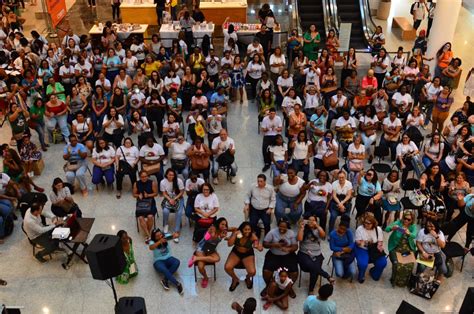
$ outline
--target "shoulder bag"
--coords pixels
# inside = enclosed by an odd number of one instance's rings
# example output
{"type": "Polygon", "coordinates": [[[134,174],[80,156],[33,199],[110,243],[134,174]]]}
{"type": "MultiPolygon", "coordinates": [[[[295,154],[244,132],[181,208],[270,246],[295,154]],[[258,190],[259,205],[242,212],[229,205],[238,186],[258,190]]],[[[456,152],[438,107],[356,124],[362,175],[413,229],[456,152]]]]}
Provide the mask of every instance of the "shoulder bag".
{"type": "MultiPolygon", "coordinates": [[[[378,258],[387,256],[384,250],[380,251],[378,249],[378,242],[374,243],[372,243],[368,245],[369,263],[375,263],[378,258]]],[[[378,227],[376,227],[376,236],[378,240],[378,227]]]]}
{"type": "Polygon", "coordinates": [[[144,171],[146,171],[148,175],[156,174],[156,173],[160,172],[161,166],[161,164],[160,163],[157,163],[153,164],[143,164],[142,167],[144,171]]]}
{"type": "Polygon", "coordinates": [[[145,216],[151,214],[152,200],[153,199],[138,199],[136,205],[136,210],[135,215],[136,217],[145,216]]]}
{"type": "Polygon", "coordinates": [[[323,154],[323,159],[322,159],[324,167],[328,167],[337,166],[338,164],[338,158],[336,154],[335,153],[331,153],[330,155],[325,154],[324,156],[323,154]]]}

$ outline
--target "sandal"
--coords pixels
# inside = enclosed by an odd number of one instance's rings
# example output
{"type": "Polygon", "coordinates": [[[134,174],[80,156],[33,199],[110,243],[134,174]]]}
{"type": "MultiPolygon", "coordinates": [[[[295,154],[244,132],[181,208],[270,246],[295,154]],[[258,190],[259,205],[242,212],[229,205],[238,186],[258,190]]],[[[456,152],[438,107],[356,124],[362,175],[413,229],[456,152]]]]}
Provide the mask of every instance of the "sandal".
{"type": "Polygon", "coordinates": [[[267,302],[263,305],[263,309],[266,310],[267,310],[271,307],[272,303],[271,302],[267,302]]]}
{"type": "Polygon", "coordinates": [[[239,281],[238,281],[234,283],[233,281],[230,287],[229,286],[229,291],[232,292],[235,290],[240,283],[239,281]]]}
{"type": "Polygon", "coordinates": [[[195,259],[194,255],[189,259],[188,263],[188,267],[190,268],[194,265],[195,259]]]}
{"type": "Polygon", "coordinates": [[[253,287],[253,281],[252,277],[248,278],[245,279],[246,285],[248,289],[252,289],[253,287]]]}
{"type": "Polygon", "coordinates": [[[208,280],[209,279],[203,278],[201,282],[201,287],[203,288],[207,288],[208,284],[208,280]]]}
{"type": "Polygon", "coordinates": [[[6,286],[7,285],[7,281],[0,279],[0,285],[2,286],[6,286]]]}
{"type": "Polygon", "coordinates": [[[117,193],[116,196],[117,199],[120,199],[121,197],[121,193],[117,193]]]}

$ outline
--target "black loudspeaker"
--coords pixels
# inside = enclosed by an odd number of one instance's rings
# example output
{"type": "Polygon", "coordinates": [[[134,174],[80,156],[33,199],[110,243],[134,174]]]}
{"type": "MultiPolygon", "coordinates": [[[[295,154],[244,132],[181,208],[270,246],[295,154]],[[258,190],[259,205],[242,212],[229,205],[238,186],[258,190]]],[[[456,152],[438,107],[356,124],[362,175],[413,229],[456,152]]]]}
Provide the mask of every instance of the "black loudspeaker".
{"type": "Polygon", "coordinates": [[[120,238],[116,236],[103,234],[97,234],[93,239],[86,251],[86,255],[93,278],[99,280],[105,280],[122,274],[126,264],[125,256],[122,249],[120,238]]]}
{"type": "Polygon", "coordinates": [[[144,298],[140,297],[121,297],[115,307],[115,314],[146,314],[147,312],[144,298]]]}
{"type": "Polygon", "coordinates": [[[396,312],[396,314],[423,314],[425,313],[414,306],[405,301],[402,301],[399,307],[396,312]]]}
{"type": "Polygon", "coordinates": [[[474,287],[469,287],[471,288],[468,288],[463,302],[459,312],[459,314],[470,314],[474,313],[474,287]]]}

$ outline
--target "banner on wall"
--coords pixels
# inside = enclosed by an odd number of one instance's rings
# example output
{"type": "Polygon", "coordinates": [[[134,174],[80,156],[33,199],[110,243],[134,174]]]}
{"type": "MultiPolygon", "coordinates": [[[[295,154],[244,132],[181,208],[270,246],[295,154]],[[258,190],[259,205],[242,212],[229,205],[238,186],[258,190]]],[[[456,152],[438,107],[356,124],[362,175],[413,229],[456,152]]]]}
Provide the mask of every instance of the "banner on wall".
{"type": "Polygon", "coordinates": [[[50,14],[53,26],[54,27],[56,27],[66,15],[67,12],[65,0],[46,0],[48,12],[50,14]]]}

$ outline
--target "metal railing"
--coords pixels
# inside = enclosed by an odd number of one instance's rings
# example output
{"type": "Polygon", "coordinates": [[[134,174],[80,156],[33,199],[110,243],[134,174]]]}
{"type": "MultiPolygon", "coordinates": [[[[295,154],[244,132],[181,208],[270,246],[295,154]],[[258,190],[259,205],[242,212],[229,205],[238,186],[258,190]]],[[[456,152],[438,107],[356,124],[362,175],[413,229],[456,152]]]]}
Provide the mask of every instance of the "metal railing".
{"type": "Polygon", "coordinates": [[[338,35],[339,31],[341,22],[340,16],[339,18],[338,7],[336,1],[337,0],[327,0],[329,1],[330,11],[330,17],[331,25],[330,29],[334,29],[338,35]]]}
{"type": "Polygon", "coordinates": [[[367,42],[371,39],[372,36],[375,32],[375,24],[372,19],[370,12],[370,8],[369,5],[368,0],[357,0],[359,1],[360,11],[362,22],[363,31],[365,35],[367,42]]]}

